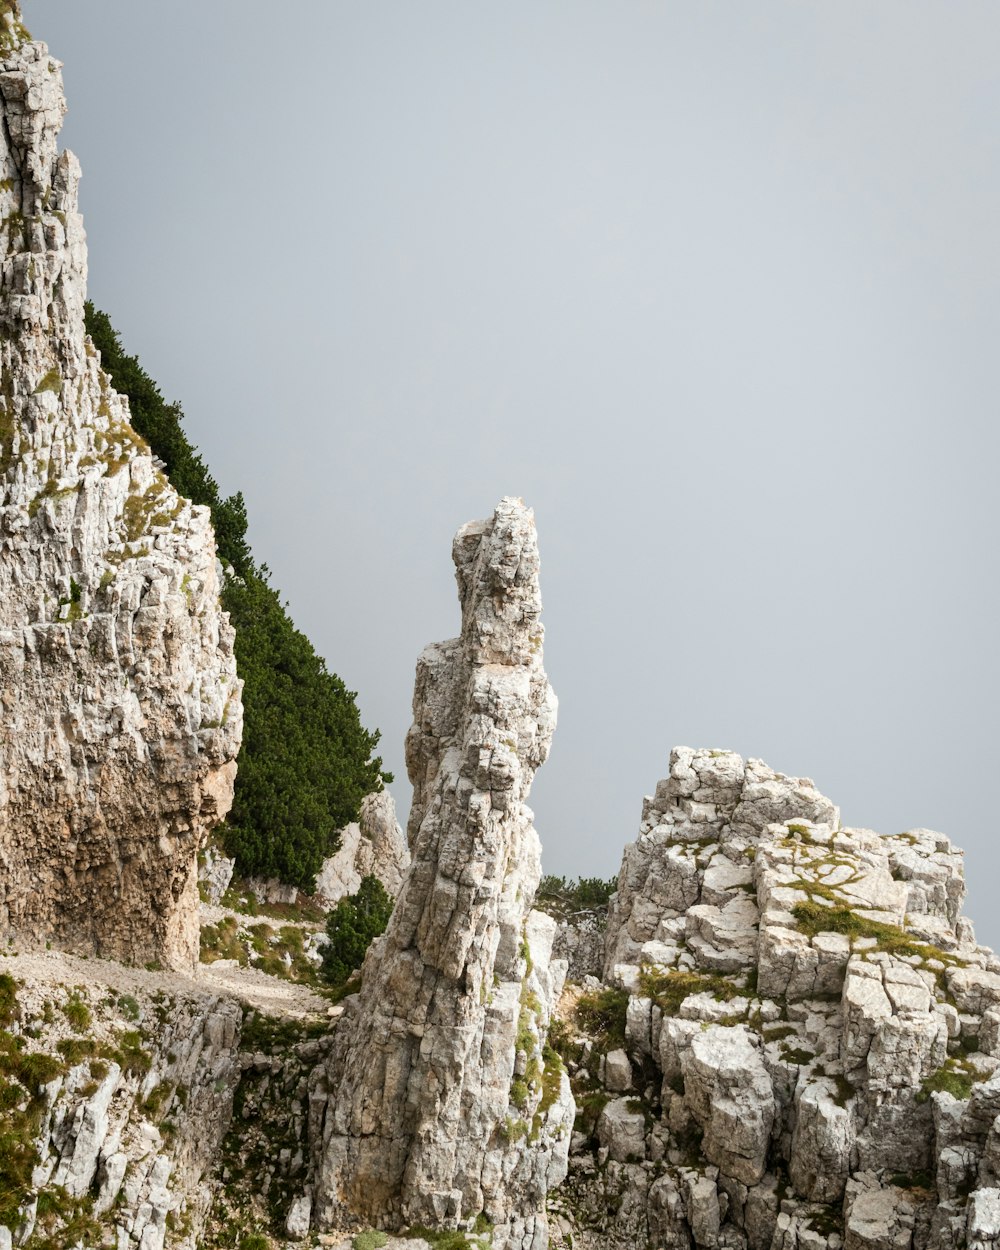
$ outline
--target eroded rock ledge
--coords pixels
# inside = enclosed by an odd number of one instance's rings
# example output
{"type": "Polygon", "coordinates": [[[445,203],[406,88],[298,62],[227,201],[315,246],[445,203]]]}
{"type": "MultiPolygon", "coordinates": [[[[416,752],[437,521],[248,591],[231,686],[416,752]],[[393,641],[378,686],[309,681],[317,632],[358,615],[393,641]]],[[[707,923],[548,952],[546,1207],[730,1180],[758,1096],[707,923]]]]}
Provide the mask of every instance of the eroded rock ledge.
{"type": "Polygon", "coordinates": [[[59,64],[41,43],[26,42],[8,13],[0,78],[0,210],[4,248],[0,279],[0,686],[0,936],[24,947],[49,941],[65,949],[136,962],[156,960],[181,969],[195,965],[198,943],[196,852],[205,829],[223,817],[230,806],[243,715],[228,620],[219,607],[214,539],[207,509],[193,506],[173,490],[147,446],[130,426],[127,403],[112,390],[83,327],[87,247],[77,206],[78,162],[69,152],[57,153],[57,137],[65,109],[59,64]]]}
{"type": "Polygon", "coordinates": [[[563,1048],[583,1110],[574,1139],[569,1180],[553,1199],[555,1245],[594,1250],[638,1245],[773,1250],[939,1250],[1000,1245],[1000,960],[975,942],[970,922],[959,914],[964,891],[961,855],[943,835],[920,829],[890,837],[840,826],[838,809],[807,780],[785,776],[730,752],[676,749],[667,776],[645,802],[639,839],[626,850],[608,924],[605,980],[562,1004],[571,1032],[563,1048]]]}
{"type": "Polygon", "coordinates": [[[567,1078],[558,1057],[544,1047],[552,1004],[560,991],[566,965],[549,961],[556,922],[530,909],[540,874],[539,842],[525,801],[535,772],[548,755],[557,706],[542,665],[538,552],[533,515],[518,499],[504,498],[491,519],[462,527],[453,546],[462,612],[461,637],[426,648],[418,663],[407,763],[415,794],[407,833],[413,860],[387,931],[365,958],[362,989],[339,1025],[331,1061],[313,1091],[314,1115],[323,1117],[318,1151],[314,1216],[321,1227],[366,1224],[393,1230],[416,1225],[438,1228],[472,1227],[477,1218],[493,1226],[493,1247],[541,1250],[546,1244],[546,1191],[563,1176],[573,1109],[567,1078]]]}

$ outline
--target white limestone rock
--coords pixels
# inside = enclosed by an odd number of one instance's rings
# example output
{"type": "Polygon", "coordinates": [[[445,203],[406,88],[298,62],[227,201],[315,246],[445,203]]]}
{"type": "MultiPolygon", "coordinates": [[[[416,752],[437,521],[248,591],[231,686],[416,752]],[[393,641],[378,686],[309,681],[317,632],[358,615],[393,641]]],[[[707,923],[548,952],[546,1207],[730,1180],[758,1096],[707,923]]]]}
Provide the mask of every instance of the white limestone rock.
{"type": "Polygon", "coordinates": [[[642,1110],[634,1107],[629,1099],[620,1098],[608,1102],[601,1111],[596,1129],[599,1142],[610,1158],[618,1162],[642,1160],[645,1156],[646,1123],[642,1110]]]}
{"type": "Polygon", "coordinates": [[[625,1050],[617,1049],[608,1053],[605,1060],[605,1066],[604,1085],[610,1092],[623,1093],[631,1089],[633,1083],[631,1063],[625,1050]]]}
{"type": "Polygon", "coordinates": [[[331,907],[341,898],[356,893],[364,876],[373,875],[379,879],[389,894],[395,897],[399,892],[411,858],[406,840],[396,818],[394,802],[388,789],[366,796],[362,803],[358,822],[349,825],[340,833],[341,843],[336,854],[324,861],[316,880],[315,897],[323,906],[331,907]]]}
{"type": "Polygon", "coordinates": [[[792,1138],[789,1165],[790,1176],[795,1189],[804,1199],[827,1203],[837,1202],[842,1198],[850,1169],[851,1150],[854,1136],[851,1110],[836,1101],[836,1085],[824,1077],[804,1083],[795,1092],[795,1127],[792,1138]]]}
{"type": "MultiPolygon", "coordinates": [[[[963,889],[961,854],[941,835],[919,830],[889,838],[839,825],[836,808],[807,781],[788,778],[731,752],[673,751],[669,775],[644,802],[639,840],[626,850],[608,924],[604,983],[620,995],[636,1093],[578,1133],[564,1191],[590,1221],[607,1197],[608,1169],[662,1168],[654,1185],[631,1175],[626,1219],[605,1213],[597,1237],[570,1221],[569,1233],[584,1250],[627,1250],[647,1235],[651,1245],[737,1247],[741,1250],[946,1250],[959,1244],[994,1246],[1000,1174],[1000,962],[974,938],[959,910],[963,889]],[[637,1137],[640,1110],[647,1116],[643,1155],[637,1137]],[[626,1147],[622,1121],[637,1135],[626,1147]]],[[[596,1072],[606,1083],[619,1058],[606,1039],[593,1038],[573,1077],[589,1092],[596,1072]]]]}
{"type": "Polygon", "coordinates": [[[0,270],[2,396],[0,400],[0,786],[0,938],[26,948],[51,943],[80,952],[193,969],[198,955],[197,851],[206,831],[224,817],[231,803],[243,715],[230,625],[219,604],[215,546],[208,510],[179,497],[129,423],[128,403],[113,391],[83,326],[88,256],[76,196],[81,169],[72,153],[57,153],[57,137],[65,109],[59,64],[41,43],[26,42],[5,52],[0,75],[0,214],[5,219],[7,248],[0,270]]]}
{"type": "Polygon", "coordinates": [[[540,874],[539,843],[525,802],[535,770],[548,755],[557,706],[542,666],[538,553],[533,516],[520,500],[506,498],[488,521],[463,526],[453,546],[462,610],[461,638],[427,648],[418,662],[413,725],[407,739],[407,767],[414,789],[408,835],[412,861],[386,933],[367,953],[361,991],[340,1020],[330,1061],[314,1082],[314,1099],[328,1091],[321,1138],[317,1143],[313,1218],[321,1228],[347,1223],[397,1229],[410,1225],[454,1228],[484,1214],[494,1227],[493,1245],[504,1250],[539,1250],[546,1238],[545,1192],[566,1170],[573,1106],[566,1074],[546,1063],[541,1051],[566,965],[549,966],[556,922],[530,909],[540,874]]]}
{"type": "Polygon", "coordinates": [[[753,1040],[745,1028],[714,1025],[691,1034],[690,1046],[681,1055],[686,1103],[702,1127],[704,1134],[702,1146],[706,1159],[726,1175],[748,1185],[759,1182],[766,1169],[766,1154],[775,1112],[775,1103],[771,1080],[753,1040]]]}

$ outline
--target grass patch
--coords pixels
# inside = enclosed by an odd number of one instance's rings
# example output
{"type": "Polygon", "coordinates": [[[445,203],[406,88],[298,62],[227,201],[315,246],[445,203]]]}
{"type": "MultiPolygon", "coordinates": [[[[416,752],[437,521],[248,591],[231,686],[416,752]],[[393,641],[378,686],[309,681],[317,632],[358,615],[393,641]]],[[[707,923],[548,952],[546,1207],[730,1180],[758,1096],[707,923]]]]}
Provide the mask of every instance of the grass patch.
{"type": "Polygon", "coordinates": [[[0,973],[0,1028],[6,1028],[15,1022],[18,1016],[17,994],[18,984],[15,978],[8,973],[0,973]]]}
{"type": "Polygon", "coordinates": [[[803,1066],[808,1063],[816,1057],[814,1052],[804,1048],[792,1048],[787,1046],[783,1046],[780,1052],[780,1056],[783,1060],[796,1066],[803,1066]]]}
{"type": "Polygon", "coordinates": [[[970,1096],[974,1085],[986,1079],[985,1075],[979,1072],[969,1060],[954,1057],[948,1059],[942,1067],[921,1082],[921,1088],[915,1097],[918,1103],[926,1103],[934,1092],[947,1092],[958,1101],[966,1101],[970,1096]]]}
{"type": "Polygon", "coordinates": [[[682,1003],[691,995],[708,992],[718,1001],[725,1002],[744,995],[747,991],[735,985],[721,974],[674,971],[670,972],[659,972],[645,966],[639,973],[640,988],[643,995],[652,999],[668,1017],[676,1015],[682,1003]]]}
{"type": "Polygon", "coordinates": [[[245,944],[239,939],[239,923],[234,917],[225,916],[217,924],[205,926],[201,931],[200,940],[200,962],[212,963],[218,960],[235,960],[242,966],[248,965],[249,957],[245,944]]]}
{"type": "Polygon", "coordinates": [[[379,1250],[387,1244],[388,1236],[383,1232],[375,1230],[367,1230],[355,1236],[352,1241],[352,1250],[379,1250]]]}
{"type": "Polygon", "coordinates": [[[92,1017],[90,1009],[86,1002],[77,994],[73,994],[62,1007],[63,1014],[76,1033],[84,1033],[90,1028],[92,1017]]]}
{"type": "Polygon", "coordinates": [[[46,392],[51,392],[57,395],[61,392],[62,379],[58,369],[54,368],[46,372],[36,386],[33,393],[38,394],[46,392]]]}
{"type": "Polygon", "coordinates": [[[964,962],[933,945],[913,938],[900,927],[866,918],[843,904],[828,906],[811,900],[795,904],[791,912],[800,930],[813,937],[821,933],[839,933],[852,938],[870,938],[875,940],[880,950],[902,958],[915,956],[921,960],[935,959],[948,966],[965,967],[964,962]]]}
{"type": "Polygon", "coordinates": [[[459,1230],[451,1230],[435,1231],[417,1226],[408,1229],[402,1236],[407,1239],[424,1239],[435,1250],[482,1250],[482,1243],[478,1240],[459,1230]]]}
{"type": "Polygon", "coordinates": [[[624,1046],[629,994],[624,990],[605,988],[582,995],[576,1004],[575,1013],[577,1021],[586,1032],[598,1038],[607,1050],[624,1046]]]}

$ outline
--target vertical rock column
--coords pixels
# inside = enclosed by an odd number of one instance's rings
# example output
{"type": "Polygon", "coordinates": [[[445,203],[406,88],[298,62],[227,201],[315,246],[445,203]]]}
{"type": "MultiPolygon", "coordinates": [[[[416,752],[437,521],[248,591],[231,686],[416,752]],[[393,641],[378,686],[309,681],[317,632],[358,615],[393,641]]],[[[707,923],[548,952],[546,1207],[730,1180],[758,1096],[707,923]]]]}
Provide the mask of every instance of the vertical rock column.
{"type": "Polygon", "coordinates": [[[544,1047],[552,1002],[560,988],[566,965],[549,962],[555,922],[530,910],[540,873],[540,847],[526,800],[535,771],[546,758],[555,724],[556,702],[542,665],[538,552],[533,514],[520,500],[504,498],[490,520],[463,526],[452,545],[462,610],[461,638],[426,648],[418,662],[406,766],[415,791],[407,833],[413,860],[387,931],[365,958],[362,990],[343,1019],[325,1079],[327,1093],[317,1165],[316,1212],[320,1226],[368,1224],[383,1228],[468,1226],[480,1216],[494,1227],[493,1246],[529,1250],[546,1246],[545,1196],[564,1174],[574,1104],[559,1060],[544,1047]]]}
{"type": "Polygon", "coordinates": [[[224,816],[231,803],[243,714],[228,619],[220,608],[214,539],[208,511],[177,495],[146,444],[130,426],[127,401],[115,393],[85,332],[86,243],[77,201],[79,166],[72,154],[56,150],[65,107],[59,64],[42,43],[30,42],[9,4],[0,18],[0,558],[0,938],[26,946],[48,941],[79,952],[192,968],[198,952],[197,850],[205,830],[224,816]]]}

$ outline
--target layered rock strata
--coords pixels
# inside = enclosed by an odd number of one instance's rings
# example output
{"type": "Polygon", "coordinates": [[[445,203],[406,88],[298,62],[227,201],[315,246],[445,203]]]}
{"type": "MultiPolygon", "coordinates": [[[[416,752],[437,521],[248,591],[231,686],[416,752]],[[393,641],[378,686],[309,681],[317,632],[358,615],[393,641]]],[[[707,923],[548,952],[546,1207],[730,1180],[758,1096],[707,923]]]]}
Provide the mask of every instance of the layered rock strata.
{"type": "Polygon", "coordinates": [[[568,1011],[578,1037],[567,1049],[574,1085],[586,1111],[578,1125],[569,1180],[557,1197],[556,1245],[584,1246],[729,1247],[745,1250],[932,1250],[1000,1245],[1000,960],[975,941],[970,923],[959,914],[964,891],[961,856],[942,835],[921,829],[890,837],[840,826],[837,809],[807,780],[786,777],[729,752],[677,749],[668,776],[645,803],[639,840],[626,850],[608,925],[606,981],[568,1011]]]}
{"type": "Polygon", "coordinates": [[[229,809],[243,718],[230,627],[219,604],[215,546],[208,511],[176,495],[148,447],[129,424],[128,403],[113,391],[84,329],[86,246],[77,204],[78,162],[69,152],[57,153],[57,136],[65,109],[59,64],[41,43],[27,42],[8,10],[0,44],[0,205],[3,257],[0,267],[0,683],[0,937],[141,962],[155,960],[177,967],[194,966],[198,942],[196,852],[203,835],[229,809]]]}
{"type": "Polygon", "coordinates": [[[549,960],[556,922],[530,908],[540,874],[539,842],[526,801],[533,775],[548,754],[557,706],[542,665],[538,552],[533,514],[518,499],[504,498],[490,519],[462,527],[453,547],[462,613],[461,637],[426,649],[418,661],[412,726],[407,738],[407,767],[415,792],[407,831],[412,860],[386,934],[370,950],[362,970],[363,986],[338,1026],[332,1059],[313,1090],[319,1142],[314,1215],[320,1226],[368,1224],[387,1229],[492,1226],[494,1247],[540,1250],[546,1243],[545,1194],[564,1174],[572,1107],[568,1081],[557,1056],[544,1046],[551,1012],[566,966],[549,960]]]}

